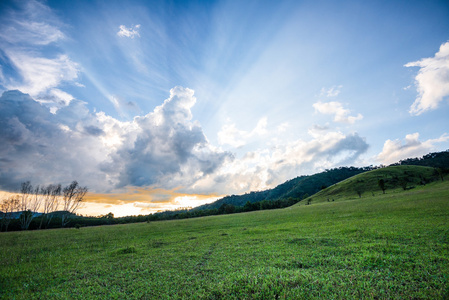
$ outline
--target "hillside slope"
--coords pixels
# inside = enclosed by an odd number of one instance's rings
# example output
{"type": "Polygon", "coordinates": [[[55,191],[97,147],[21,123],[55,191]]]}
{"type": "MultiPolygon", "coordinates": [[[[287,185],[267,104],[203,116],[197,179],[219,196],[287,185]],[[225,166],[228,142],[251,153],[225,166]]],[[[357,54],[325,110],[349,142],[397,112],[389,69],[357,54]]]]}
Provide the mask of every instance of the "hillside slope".
{"type": "Polygon", "coordinates": [[[351,199],[372,197],[379,194],[388,193],[397,193],[403,191],[412,189],[418,186],[422,186],[434,181],[441,180],[439,174],[434,168],[421,166],[405,165],[392,166],[374,170],[359,174],[342,181],[327,188],[310,197],[311,203],[328,202],[351,199]],[[384,181],[384,192],[381,188],[379,184],[380,179],[384,181]]]}

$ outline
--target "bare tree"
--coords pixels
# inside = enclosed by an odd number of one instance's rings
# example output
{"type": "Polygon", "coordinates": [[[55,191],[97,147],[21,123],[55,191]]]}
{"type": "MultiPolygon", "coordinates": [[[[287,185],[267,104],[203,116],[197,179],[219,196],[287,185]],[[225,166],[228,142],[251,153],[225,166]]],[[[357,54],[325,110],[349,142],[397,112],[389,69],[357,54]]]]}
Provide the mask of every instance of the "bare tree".
{"type": "Polygon", "coordinates": [[[39,208],[41,203],[40,190],[38,185],[34,190],[30,180],[26,182],[22,183],[21,188],[19,199],[19,211],[22,212],[19,219],[22,230],[27,230],[31,222],[39,208]]]}
{"type": "Polygon", "coordinates": [[[80,206],[89,188],[79,186],[78,181],[73,181],[72,183],[63,189],[63,194],[62,203],[64,212],[62,216],[62,227],[64,227],[69,221],[70,216],[76,212],[80,206]]]}
{"type": "Polygon", "coordinates": [[[0,211],[2,211],[3,212],[1,225],[0,230],[1,231],[4,225],[6,232],[8,229],[9,223],[10,223],[14,213],[17,212],[19,205],[19,197],[20,196],[16,195],[3,200],[3,201],[0,205],[0,211]]]}
{"type": "Polygon", "coordinates": [[[55,185],[51,184],[46,187],[42,187],[41,190],[43,209],[43,213],[39,227],[40,230],[44,224],[48,227],[52,219],[53,215],[51,213],[57,210],[59,204],[58,199],[61,194],[61,184],[55,185]],[[45,218],[45,223],[44,221],[45,218]]]}

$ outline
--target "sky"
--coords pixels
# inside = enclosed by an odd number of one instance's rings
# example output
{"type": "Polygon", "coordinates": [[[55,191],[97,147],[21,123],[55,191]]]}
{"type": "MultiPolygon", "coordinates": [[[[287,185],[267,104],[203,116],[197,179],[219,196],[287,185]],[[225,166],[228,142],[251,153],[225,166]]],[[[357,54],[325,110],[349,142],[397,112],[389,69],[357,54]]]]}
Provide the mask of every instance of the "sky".
{"type": "Polygon", "coordinates": [[[74,179],[90,190],[80,214],[93,215],[112,213],[116,216],[135,215],[204,204],[224,196],[268,189],[300,175],[308,175],[341,166],[387,165],[403,159],[449,149],[449,3],[445,1],[323,1],[239,1],[235,0],[213,1],[18,1],[2,0],[0,6],[0,189],[7,192],[16,191],[21,183],[29,180],[33,185],[68,184],[74,179]]]}

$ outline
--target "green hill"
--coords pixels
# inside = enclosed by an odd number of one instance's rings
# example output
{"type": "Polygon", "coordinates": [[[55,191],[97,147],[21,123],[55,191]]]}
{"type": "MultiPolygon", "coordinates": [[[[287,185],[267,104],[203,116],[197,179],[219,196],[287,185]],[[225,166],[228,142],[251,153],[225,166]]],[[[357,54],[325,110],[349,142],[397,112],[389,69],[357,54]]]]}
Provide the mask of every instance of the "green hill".
{"type": "Polygon", "coordinates": [[[313,203],[338,201],[339,200],[345,200],[359,198],[365,199],[380,194],[384,193],[379,184],[380,179],[384,182],[384,187],[385,193],[397,193],[403,191],[412,189],[418,186],[421,186],[440,179],[438,172],[434,168],[421,166],[403,165],[398,166],[391,166],[366,172],[349,178],[331,186],[319,192],[311,197],[313,203]]]}

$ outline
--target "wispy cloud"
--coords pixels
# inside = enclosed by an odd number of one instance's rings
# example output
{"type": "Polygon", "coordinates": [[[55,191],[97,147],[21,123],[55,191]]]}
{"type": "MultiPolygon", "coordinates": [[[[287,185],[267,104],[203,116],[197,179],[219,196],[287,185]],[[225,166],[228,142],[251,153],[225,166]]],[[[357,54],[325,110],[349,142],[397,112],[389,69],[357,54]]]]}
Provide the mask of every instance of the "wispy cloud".
{"type": "Polygon", "coordinates": [[[18,89],[35,97],[46,97],[44,96],[62,83],[62,82],[73,81],[78,78],[79,68],[78,64],[72,61],[65,55],[59,55],[54,58],[47,58],[38,56],[34,53],[19,52],[11,50],[6,52],[9,58],[14,64],[18,70],[22,78],[22,82],[18,84],[13,84],[11,83],[6,86],[10,89],[18,89]]]}
{"type": "Polygon", "coordinates": [[[119,28],[120,29],[117,33],[118,36],[121,37],[127,37],[129,38],[140,37],[139,30],[139,28],[142,26],[139,24],[132,27],[127,28],[125,25],[120,25],[119,28]]]}
{"type": "Polygon", "coordinates": [[[321,113],[330,115],[334,115],[334,120],[335,122],[352,124],[359,120],[360,120],[364,117],[360,113],[355,116],[349,116],[351,110],[343,108],[343,105],[339,102],[334,101],[330,102],[323,102],[319,101],[319,102],[313,104],[314,109],[321,113]]]}
{"type": "Polygon", "coordinates": [[[339,86],[332,86],[332,87],[327,89],[323,87],[320,92],[321,97],[322,96],[329,97],[335,97],[339,95],[343,86],[341,85],[337,85],[339,86]]]}
{"type": "Polygon", "coordinates": [[[419,133],[415,133],[411,134],[407,134],[404,141],[398,140],[400,139],[392,140],[388,139],[384,144],[382,152],[377,155],[377,160],[384,164],[389,164],[394,163],[406,158],[413,157],[418,157],[428,153],[432,151],[436,148],[435,144],[447,141],[449,140],[449,135],[445,133],[436,139],[429,139],[425,141],[419,141],[419,133]]]}
{"type": "Polygon", "coordinates": [[[436,109],[441,101],[445,98],[449,96],[449,41],[440,46],[439,50],[434,57],[424,58],[418,61],[412,62],[405,64],[405,67],[420,67],[419,71],[415,78],[415,85],[417,86],[418,96],[412,105],[409,112],[413,115],[419,115],[426,111],[436,109]]]}
{"type": "Polygon", "coordinates": [[[51,106],[54,110],[68,104],[74,97],[58,88],[63,83],[76,83],[80,67],[66,55],[58,51],[57,42],[64,39],[65,35],[59,28],[61,24],[50,8],[39,2],[30,0],[19,4],[16,10],[5,11],[2,16],[7,22],[3,24],[0,33],[0,40],[3,52],[16,71],[18,76],[3,76],[0,83],[8,89],[18,89],[51,106]],[[51,51],[47,52],[48,48],[51,47],[51,51]]]}
{"type": "Polygon", "coordinates": [[[59,29],[54,26],[44,22],[40,22],[30,21],[22,20],[24,21],[16,21],[14,26],[10,26],[1,31],[0,38],[9,43],[14,44],[46,45],[57,41],[65,37],[63,33],[59,29]]]}
{"type": "Polygon", "coordinates": [[[57,27],[61,24],[54,15],[49,7],[37,1],[30,0],[28,1],[17,2],[17,6],[18,10],[11,10],[2,15],[3,21],[2,29],[0,32],[0,38],[3,42],[14,46],[35,45],[41,46],[53,43],[65,38],[64,33],[57,27]]]}

